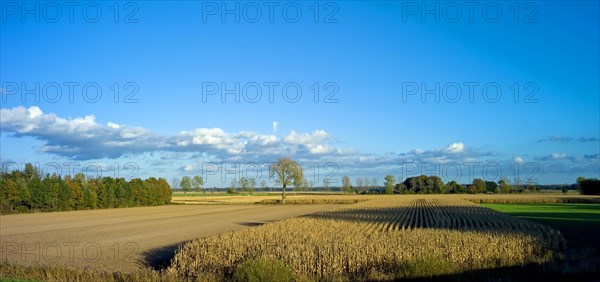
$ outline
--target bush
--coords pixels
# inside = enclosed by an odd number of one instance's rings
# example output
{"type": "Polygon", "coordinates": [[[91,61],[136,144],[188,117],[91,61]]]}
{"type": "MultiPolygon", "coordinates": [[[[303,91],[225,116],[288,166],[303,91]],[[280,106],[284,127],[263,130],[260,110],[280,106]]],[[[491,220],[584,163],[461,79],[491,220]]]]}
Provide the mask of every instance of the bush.
{"type": "Polygon", "coordinates": [[[294,276],[291,268],[287,266],[281,261],[277,259],[267,258],[258,258],[254,259],[249,259],[240,264],[236,269],[233,276],[233,281],[271,281],[275,282],[284,281],[292,281],[294,276]]]}
{"type": "Polygon", "coordinates": [[[588,179],[581,177],[577,180],[579,190],[580,190],[581,194],[586,195],[600,195],[600,180],[595,178],[588,179]]]}
{"type": "Polygon", "coordinates": [[[447,275],[456,272],[454,265],[450,261],[440,258],[424,258],[420,259],[410,260],[406,262],[401,264],[399,268],[399,274],[400,278],[430,277],[441,275],[447,275]]]}

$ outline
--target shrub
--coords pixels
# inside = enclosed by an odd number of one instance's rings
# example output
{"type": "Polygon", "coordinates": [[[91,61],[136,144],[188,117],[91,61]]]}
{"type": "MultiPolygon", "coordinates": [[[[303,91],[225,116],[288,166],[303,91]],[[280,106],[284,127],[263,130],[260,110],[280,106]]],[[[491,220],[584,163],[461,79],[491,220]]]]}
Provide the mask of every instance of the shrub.
{"type": "Polygon", "coordinates": [[[586,195],[600,195],[600,180],[595,178],[588,179],[581,177],[577,180],[579,190],[580,190],[581,194],[586,195]]]}
{"type": "Polygon", "coordinates": [[[291,268],[287,266],[280,260],[271,258],[252,258],[254,259],[249,259],[240,264],[236,269],[233,276],[233,281],[257,281],[255,282],[270,281],[276,282],[283,281],[293,281],[293,272],[291,268]]]}
{"type": "Polygon", "coordinates": [[[456,270],[452,262],[441,258],[421,258],[410,260],[399,265],[399,273],[400,278],[432,277],[439,275],[445,275],[454,273],[456,270]]]}

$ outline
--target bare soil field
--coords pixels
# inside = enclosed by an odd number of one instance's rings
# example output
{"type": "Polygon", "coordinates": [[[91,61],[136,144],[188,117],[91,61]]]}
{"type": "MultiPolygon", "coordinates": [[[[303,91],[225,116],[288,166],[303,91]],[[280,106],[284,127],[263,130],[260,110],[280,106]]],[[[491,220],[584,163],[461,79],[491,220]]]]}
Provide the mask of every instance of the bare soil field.
{"type": "Polygon", "coordinates": [[[0,216],[0,259],[27,265],[35,264],[79,267],[112,271],[122,271],[127,272],[146,267],[164,266],[173,255],[178,246],[185,242],[198,238],[296,216],[332,209],[335,205],[203,205],[171,205],[167,206],[63,212],[32,214],[8,215],[0,216]]]}

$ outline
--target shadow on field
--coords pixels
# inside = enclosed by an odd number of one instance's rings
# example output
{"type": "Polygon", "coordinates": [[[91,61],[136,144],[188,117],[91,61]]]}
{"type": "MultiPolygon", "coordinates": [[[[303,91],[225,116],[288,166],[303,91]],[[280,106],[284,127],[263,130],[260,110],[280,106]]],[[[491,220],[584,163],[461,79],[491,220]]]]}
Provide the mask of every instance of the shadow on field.
{"type": "Polygon", "coordinates": [[[546,282],[561,281],[600,281],[600,260],[596,257],[591,260],[583,258],[575,259],[556,260],[551,262],[539,264],[533,263],[521,266],[499,267],[500,268],[473,270],[450,274],[436,275],[428,277],[412,278],[408,278],[400,279],[399,281],[421,282],[430,281],[451,281],[462,282],[467,281],[486,282],[499,281],[514,282],[521,281],[525,282],[534,281],[542,281],[546,282]]]}
{"type": "MultiPolygon", "coordinates": [[[[180,246],[182,246],[191,241],[183,241],[178,243],[177,243],[150,250],[142,253],[142,257],[140,263],[155,270],[163,270],[167,268],[170,264],[180,246]]],[[[236,224],[248,227],[254,227],[263,225],[268,222],[240,222],[236,224]]]]}
{"type": "Polygon", "coordinates": [[[243,226],[252,227],[260,226],[266,223],[264,222],[238,222],[240,223],[236,223],[243,226]]]}
{"type": "Polygon", "coordinates": [[[304,216],[309,218],[328,219],[339,221],[343,221],[358,222],[380,224],[389,229],[416,228],[422,228],[443,229],[465,231],[474,231],[486,233],[521,234],[528,232],[528,229],[523,227],[528,224],[528,228],[535,228],[539,230],[547,231],[543,225],[533,223],[533,225],[528,221],[486,208],[479,206],[438,206],[387,207],[340,210],[309,214],[304,216]]]}
{"type": "Polygon", "coordinates": [[[190,241],[183,241],[181,242],[157,248],[147,251],[142,254],[141,262],[142,264],[155,270],[163,270],[167,268],[170,264],[176,253],[179,247],[189,242],[190,241]]]}
{"type": "MultiPolygon", "coordinates": [[[[529,233],[534,229],[543,236],[551,236],[549,226],[555,228],[564,234],[570,246],[562,245],[559,250],[560,256],[548,263],[467,271],[459,273],[437,275],[432,277],[427,274],[430,266],[426,263],[424,268],[417,267],[411,271],[423,274],[424,278],[412,279],[402,279],[402,281],[600,281],[600,252],[597,226],[581,221],[573,221],[571,217],[552,218],[545,221],[539,219],[540,215],[534,214],[517,214],[525,219],[520,218],[479,206],[426,206],[418,204],[410,207],[377,207],[358,209],[340,210],[310,214],[303,217],[378,224],[380,228],[392,229],[411,228],[425,228],[492,233],[516,234],[529,233]]],[[[415,268],[415,266],[404,266],[390,265],[391,269],[398,269],[415,268]]]]}

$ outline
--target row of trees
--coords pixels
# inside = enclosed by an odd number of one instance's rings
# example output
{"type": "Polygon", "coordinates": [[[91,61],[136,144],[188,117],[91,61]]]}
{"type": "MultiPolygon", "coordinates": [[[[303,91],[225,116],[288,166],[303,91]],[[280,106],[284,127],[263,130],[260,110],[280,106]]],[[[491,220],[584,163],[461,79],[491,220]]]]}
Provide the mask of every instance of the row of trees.
{"type": "MultiPolygon", "coordinates": [[[[386,175],[383,190],[379,192],[387,194],[393,194],[397,193],[404,194],[431,194],[454,193],[503,193],[524,192],[523,188],[517,189],[511,185],[507,179],[503,178],[497,182],[487,181],[477,178],[473,180],[472,184],[468,185],[459,184],[455,181],[444,183],[440,177],[423,175],[415,177],[410,177],[406,179],[401,183],[397,183],[393,175],[386,175]]],[[[290,186],[301,187],[306,180],[304,177],[301,166],[294,161],[288,158],[282,158],[271,166],[271,176],[275,178],[276,182],[282,186],[282,203],[285,203],[285,199],[286,187],[290,186]]],[[[342,176],[342,190],[346,192],[356,192],[348,176],[342,176]]],[[[537,190],[536,185],[530,185],[528,188],[533,191],[537,190]]],[[[357,180],[357,184],[364,184],[363,180],[357,180]]]]}
{"type": "MultiPolygon", "coordinates": [[[[202,187],[204,184],[203,178],[197,175],[193,177],[193,178],[189,176],[183,176],[179,182],[179,186],[184,192],[185,193],[192,191],[200,192],[202,191],[202,187]]],[[[177,183],[178,179],[176,177],[173,181],[173,182],[174,187],[177,183]]]]}
{"type": "Polygon", "coordinates": [[[2,171],[0,175],[0,210],[2,214],[19,212],[36,211],[59,211],[106,208],[144,206],[161,205],[170,203],[172,191],[168,183],[162,178],[157,179],[152,177],[144,180],[138,178],[128,181],[123,178],[117,178],[107,177],[86,179],[85,175],[81,173],[72,176],[68,175],[64,177],[55,174],[42,177],[37,169],[31,164],[26,164],[24,170],[2,171]]]}
{"type": "Polygon", "coordinates": [[[405,179],[404,182],[398,183],[393,175],[385,175],[383,187],[374,186],[366,187],[371,189],[366,190],[364,184],[363,179],[359,178],[356,181],[356,186],[352,186],[349,176],[342,176],[342,191],[350,193],[372,193],[395,194],[440,194],[447,193],[451,194],[456,193],[521,193],[527,191],[533,192],[540,191],[536,184],[531,184],[524,185],[520,184],[511,185],[508,179],[503,178],[497,182],[491,181],[485,181],[478,178],[474,179],[472,183],[466,185],[460,184],[455,181],[450,181],[445,184],[440,177],[423,175],[405,179]]]}

